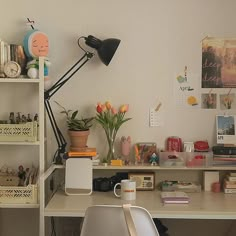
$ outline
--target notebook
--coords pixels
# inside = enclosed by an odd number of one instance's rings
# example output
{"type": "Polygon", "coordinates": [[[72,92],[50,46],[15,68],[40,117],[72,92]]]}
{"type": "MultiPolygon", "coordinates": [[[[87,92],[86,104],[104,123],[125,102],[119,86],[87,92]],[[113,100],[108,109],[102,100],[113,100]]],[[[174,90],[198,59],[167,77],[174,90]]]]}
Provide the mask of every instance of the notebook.
{"type": "Polygon", "coordinates": [[[161,199],[163,203],[183,203],[181,204],[189,203],[189,197],[185,192],[177,191],[174,191],[170,192],[161,192],[161,199]]]}

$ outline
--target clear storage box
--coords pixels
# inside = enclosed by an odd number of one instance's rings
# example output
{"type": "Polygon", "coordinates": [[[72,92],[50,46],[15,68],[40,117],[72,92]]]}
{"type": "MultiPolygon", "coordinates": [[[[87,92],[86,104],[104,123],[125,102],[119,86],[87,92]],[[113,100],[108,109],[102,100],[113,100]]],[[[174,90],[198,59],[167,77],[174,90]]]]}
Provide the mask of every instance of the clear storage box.
{"type": "Polygon", "coordinates": [[[170,168],[179,167],[185,167],[186,165],[186,153],[184,152],[160,152],[160,159],[159,161],[160,167],[172,167],[170,168]]]}
{"type": "Polygon", "coordinates": [[[188,152],[190,153],[186,153],[186,166],[191,168],[192,167],[208,167],[212,165],[213,155],[213,153],[211,152],[188,152]]]}

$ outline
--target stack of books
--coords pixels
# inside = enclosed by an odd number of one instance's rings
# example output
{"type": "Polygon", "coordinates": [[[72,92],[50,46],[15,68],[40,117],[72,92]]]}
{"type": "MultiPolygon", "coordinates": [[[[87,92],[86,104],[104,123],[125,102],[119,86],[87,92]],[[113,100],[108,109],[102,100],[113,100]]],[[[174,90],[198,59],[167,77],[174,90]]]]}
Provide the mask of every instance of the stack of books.
{"type": "Polygon", "coordinates": [[[179,191],[175,191],[173,192],[161,192],[161,199],[164,204],[188,204],[189,202],[189,196],[184,192],[179,191]]]}
{"type": "Polygon", "coordinates": [[[224,192],[225,193],[236,193],[236,172],[232,172],[230,173],[225,177],[223,186],[224,192]]]}
{"type": "Polygon", "coordinates": [[[236,146],[230,146],[216,145],[218,146],[213,146],[212,150],[213,152],[213,165],[236,165],[236,146]]]}
{"type": "Polygon", "coordinates": [[[82,148],[76,151],[69,151],[68,154],[68,158],[90,158],[92,161],[93,166],[99,165],[100,161],[99,156],[97,152],[96,148],[92,147],[84,147],[86,148],[82,148]]]}
{"type": "Polygon", "coordinates": [[[78,151],[70,151],[68,152],[68,156],[69,158],[76,157],[90,157],[92,160],[92,157],[96,156],[97,154],[96,148],[90,147],[86,147],[84,148],[78,149],[78,151]]]}

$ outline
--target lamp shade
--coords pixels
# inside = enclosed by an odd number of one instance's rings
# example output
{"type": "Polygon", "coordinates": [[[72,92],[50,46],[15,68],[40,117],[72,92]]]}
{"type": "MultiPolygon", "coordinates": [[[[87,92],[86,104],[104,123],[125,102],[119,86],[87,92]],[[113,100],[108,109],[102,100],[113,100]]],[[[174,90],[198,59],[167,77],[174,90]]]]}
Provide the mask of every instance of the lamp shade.
{"type": "Polygon", "coordinates": [[[120,41],[119,39],[111,38],[103,40],[103,41],[91,35],[87,36],[89,37],[85,37],[85,43],[89,46],[96,49],[99,57],[102,62],[106,65],[110,65],[109,64],[113,57],[120,43],[120,41]]]}

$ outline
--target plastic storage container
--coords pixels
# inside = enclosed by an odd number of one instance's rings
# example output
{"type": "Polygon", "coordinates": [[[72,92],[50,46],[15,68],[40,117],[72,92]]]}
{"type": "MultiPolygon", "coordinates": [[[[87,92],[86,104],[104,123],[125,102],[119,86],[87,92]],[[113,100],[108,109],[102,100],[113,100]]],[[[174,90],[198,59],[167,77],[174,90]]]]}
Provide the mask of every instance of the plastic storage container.
{"type": "Polygon", "coordinates": [[[188,152],[190,153],[186,153],[186,166],[191,168],[192,167],[208,167],[212,165],[213,156],[212,152],[188,152]]]}
{"type": "Polygon", "coordinates": [[[29,122],[22,124],[0,124],[0,141],[7,142],[18,142],[16,141],[23,142],[33,142],[37,141],[38,133],[37,122],[33,121],[35,122],[29,122]]]}
{"type": "Polygon", "coordinates": [[[176,167],[186,167],[186,153],[184,152],[160,152],[160,159],[159,161],[160,167],[168,167],[172,168],[176,167]]]}

